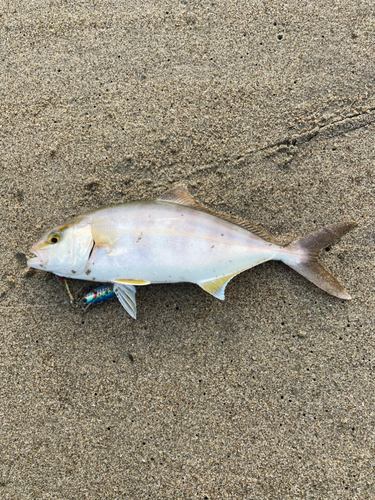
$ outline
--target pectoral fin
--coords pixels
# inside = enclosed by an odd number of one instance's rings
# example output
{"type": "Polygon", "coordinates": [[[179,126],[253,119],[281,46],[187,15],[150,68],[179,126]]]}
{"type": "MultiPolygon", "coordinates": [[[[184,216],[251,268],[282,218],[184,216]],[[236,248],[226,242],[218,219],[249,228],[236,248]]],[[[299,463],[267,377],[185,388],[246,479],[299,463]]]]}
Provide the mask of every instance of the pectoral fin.
{"type": "Polygon", "coordinates": [[[240,273],[234,273],[234,274],[209,281],[202,282],[198,283],[200,287],[212,295],[221,300],[225,300],[225,288],[229,281],[235,276],[240,273]]]}
{"type": "Polygon", "coordinates": [[[113,289],[118,299],[125,310],[129,313],[132,318],[136,319],[136,301],[135,297],[136,289],[133,285],[127,285],[115,283],[113,289]]]}
{"type": "Polygon", "coordinates": [[[103,219],[99,217],[95,217],[91,225],[91,230],[92,236],[96,246],[99,248],[102,247],[107,247],[109,252],[111,251],[114,243],[119,239],[120,235],[117,229],[114,225],[103,219]]]}

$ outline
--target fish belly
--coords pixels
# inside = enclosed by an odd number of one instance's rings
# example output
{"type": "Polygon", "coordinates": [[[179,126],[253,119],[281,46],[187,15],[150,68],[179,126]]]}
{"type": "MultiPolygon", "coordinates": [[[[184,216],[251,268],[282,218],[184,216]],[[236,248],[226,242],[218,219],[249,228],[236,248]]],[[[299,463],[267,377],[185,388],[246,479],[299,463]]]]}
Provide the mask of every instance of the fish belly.
{"type": "Polygon", "coordinates": [[[90,279],[105,282],[121,279],[143,280],[152,283],[189,282],[198,283],[237,273],[273,258],[279,250],[278,246],[267,242],[243,228],[214,216],[188,207],[168,203],[153,202],[140,204],[129,204],[102,210],[93,215],[92,224],[97,224],[99,241],[103,232],[103,246],[97,245],[81,279],[90,279]]]}

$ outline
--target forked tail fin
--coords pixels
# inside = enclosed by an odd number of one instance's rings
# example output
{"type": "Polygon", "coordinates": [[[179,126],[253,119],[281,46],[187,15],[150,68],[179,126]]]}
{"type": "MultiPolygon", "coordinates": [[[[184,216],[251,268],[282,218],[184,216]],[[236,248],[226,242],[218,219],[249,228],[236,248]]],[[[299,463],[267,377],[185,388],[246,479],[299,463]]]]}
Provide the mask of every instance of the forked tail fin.
{"type": "Polygon", "coordinates": [[[280,259],[290,267],[320,288],[332,295],[341,299],[350,300],[351,296],[346,291],[342,285],[327,271],[323,265],[318,262],[318,257],[322,249],[327,247],[339,238],[350,229],[357,225],[355,222],[345,222],[334,224],[326,227],[292,243],[283,249],[291,251],[280,259]]]}

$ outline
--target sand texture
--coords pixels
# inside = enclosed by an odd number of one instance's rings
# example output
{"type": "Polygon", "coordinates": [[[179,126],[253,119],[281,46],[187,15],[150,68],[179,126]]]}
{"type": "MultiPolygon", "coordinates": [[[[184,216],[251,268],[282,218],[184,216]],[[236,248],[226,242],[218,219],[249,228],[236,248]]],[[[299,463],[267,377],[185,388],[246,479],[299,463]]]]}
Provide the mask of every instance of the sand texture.
{"type": "MultiPolygon", "coordinates": [[[[374,249],[375,14],[372,0],[257,1],[37,0],[28,2],[4,1],[0,6],[0,167],[1,171],[0,388],[0,499],[103,499],[370,500],[375,498],[374,249]],[[71,306],[63,282],[52,274],[25,269],[29,248],[46,230],[94,207],[153,197],[181,182],[202,205],[261,224],[284,244],[334,222],[354,220],[359,225],[322,254],[323,262],[354,297],[350,302],[331,297],[282,264],[272,261],[233,278],[222,303],[193,284],[141,286],[137,294],[138,320],[132,320],[116,300],[84,311],[71,306]]],[[[94,286],[71,280],[71,289],[78,296],[94,286]]]]}

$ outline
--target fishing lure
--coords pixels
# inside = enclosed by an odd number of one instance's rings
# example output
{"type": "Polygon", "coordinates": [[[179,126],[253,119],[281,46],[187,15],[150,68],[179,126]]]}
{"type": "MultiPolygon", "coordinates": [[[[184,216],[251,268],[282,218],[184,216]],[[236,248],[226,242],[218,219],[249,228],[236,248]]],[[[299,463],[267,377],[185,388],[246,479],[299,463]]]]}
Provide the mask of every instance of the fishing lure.
{"type": "Polygon", "coordinates": [[[99,303],[108,301],[116,296],[112,285],[106,284],[95,289],[86,294],[82,299],[82,303],[87,306],[99,304],[99,303]]]}
{"type": "Polygon", "coordinates": [[[29,267],[50,271],[61,277],[67,277],[113,284],[113,290],[120,302],[132,317],[136,318],[135,286],[159,283],[192,282],[219,299],[224,300],[225,287],[237,274],[269,260],[280,260],[332,296],[347,300],[351,298],[342,285],[317,261],[320,252],[357,224],[353,222],[344,222],[333,224],[287,245],[279,244],[275,238],[261,227],[235,217],[215,212],[199,204],[180,186],[166,192],[156,200],[122,204],[98,209],[55,227],[41,238],[30,250],[36,256],[28,260],[29,267]]]}

